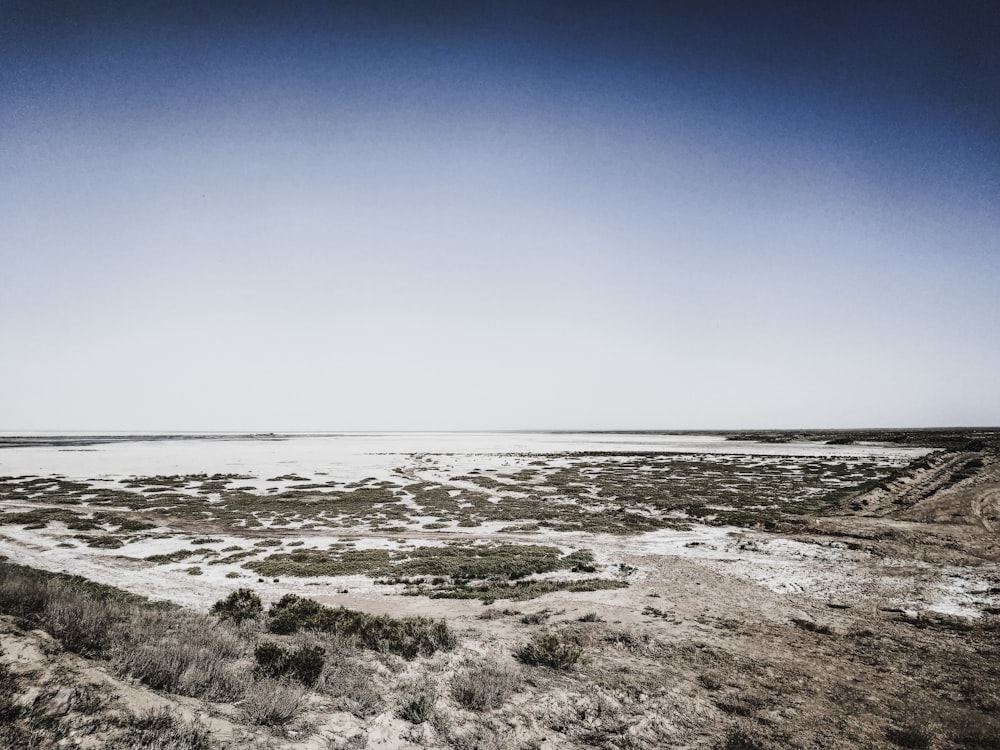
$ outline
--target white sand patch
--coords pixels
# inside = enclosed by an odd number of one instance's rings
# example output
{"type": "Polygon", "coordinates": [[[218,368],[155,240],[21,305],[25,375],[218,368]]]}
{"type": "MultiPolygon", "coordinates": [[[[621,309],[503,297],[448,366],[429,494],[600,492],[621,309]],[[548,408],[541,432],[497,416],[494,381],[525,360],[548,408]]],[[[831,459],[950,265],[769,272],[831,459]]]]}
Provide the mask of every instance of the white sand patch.
{"type": "Polygon", "coordinates": [[[636,451],[751,455],[762,456],[859,457],[912,458],[927,453],[928,449],[894,446],[860,445],[839,446],[813,442],[769,443],[727,440],[717,435],[572,434],[526,433],[349,433],[333,435],[293,435],[285,439],[249,439],[210,437],[169,441],[135,440],[91,446],[85,451],[70,451],[49,446],[10,447],[0,450],[0,475],[58,475],[79,479],[101,478],[107,480],[139,476],[206,474],[247,474],[254,478],[234,480],[234,484],[266,489],[270,478],[292,474],[320,482],[354,482],[369,478],[398,481],[397,469],[409,464],[411,454],[434,454],[425,469],[434,470],[438,460],[452,472],[527,464],[523,457],[504,455],[514,453],[609,452],[636,451]]]}
{"type": "Polygon", "coordinates": [[[578,535],[580,546],[591,546],[599,563],[606,564],[623,552],[638,555],[673,555],[708,565],[727,575],[750,581],[781,594],[801,594],[818,599],[858,605],[874,601],[886,606],[970,617],[980,617],[976,603],[995,606],[1000,597],[985,595],[989,582],[967,569],[956,567],[942,567],[915,561],[880,560],[864,552],[764,536],[733,527],[694,526],[686,531],[661,530],[627,538],[598,535],[578,535]]]}

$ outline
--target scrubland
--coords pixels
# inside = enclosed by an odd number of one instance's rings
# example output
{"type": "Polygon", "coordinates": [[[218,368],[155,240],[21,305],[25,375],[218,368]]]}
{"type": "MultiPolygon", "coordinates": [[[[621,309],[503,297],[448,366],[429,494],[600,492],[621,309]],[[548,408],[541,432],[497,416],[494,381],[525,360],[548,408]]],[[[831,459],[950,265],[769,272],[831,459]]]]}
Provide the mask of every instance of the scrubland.
{"type": "Polygon", "coordinates": [[[608,450],[393,454],[364,476],[315,471],[99,475],[7,474],[0,483],[0,748],[660,748],[1000,748],[1000,538],[1000,437],[991,431],[928,432],[744,435],[712,451],[608,450]]]}

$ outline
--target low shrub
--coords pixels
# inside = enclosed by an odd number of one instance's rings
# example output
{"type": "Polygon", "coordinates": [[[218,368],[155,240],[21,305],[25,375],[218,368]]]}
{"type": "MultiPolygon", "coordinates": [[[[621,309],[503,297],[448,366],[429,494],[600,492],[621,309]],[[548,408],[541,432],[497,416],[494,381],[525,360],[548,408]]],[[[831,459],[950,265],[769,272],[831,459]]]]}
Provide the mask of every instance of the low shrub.
{"type": "Polygon", "coordinates": [[[305,705],[305,696],[302,688],[292,683],[269,679],[265,679],[254,683],[249,687],[241,704],[244,716],[248,723],[264,726],[283,726],[289,723],[298,715],[305,705]]]}
{"type": "Polygon", "coordinates": [[[521,675],[513,668],[505,665],[494,659],[490,659],[474,664],[458,672],[451,681],[452,695],[459,704],[468,709],[479,711],[499,708],[522,685],[521,675]]]}
{"type": "Polygon", "coordinates": [[[338,658],[329,660],[317,687],[332,699],[334,709],[348,712],[360,718],[372,717],[384,711],[384,700],[377,687],[376,670],[372,664],[361,659],[356,659],[342,654],[338,658]]]}
{"type": "Polygon", "coordinates": [[[199,723],[187,723],[165,709],[142,715],[125,717],[121,723],[125,725],[124,731],[113,739],[104,741],[101,746],[106,750],[158,750],[162,749],[179,750],[210,750],[211,746],[210,734],[204,726],[199,723]]]}
{"type": "Polygon", "coordinates": [[[319,646],[304,646],[294,651],[287,650],[275,643],[266,642],[256,646],[255,653],[258,673],[271,677],[291,677],[307,686],[315,685],[323,670],[325,659],[325,649],[319,646]]]}
{"type": "Polygon", "coordinates": [[[341,740],[333,739],[328,740],[327,746],[328,750],[363,750],[368,747],[368,737],[365,733],[360,733],[341,740]]]}
{"type": "Polygon", "coordinates": [[[539,633],[517,651],[516,655],[519,660],[528,665],[538,665],[565,670],[571,669],[581,657],[583,649],[578,645],[555,634],[549,633],[539,633]]]}
{"type": "Polygon", "coordinates": [[[244,620],[255,619],[263,613],[263,608],[261,600],[257,594],[250,589],[240,588],[230,593],[226,598],[215,603],[210,609],[210,613],[217,616],[221,620],[230,620],[238,624],[244,620]]]}
{"type": "Polygon", "coordinates": [[[123,677],[136,679],[152,688],[205,699],[230,701],[240,699],[247,688],[248,677],[235,661],[245,654],[246,644],[232,629],[216,626],[206,617],[191,613],[154,613],[137,614],[130,622],[127,638],[122,637],[109,657],[114,671],[123,677]]]}
{"type": "Polygon", "coordinates": [[[434,693],[428,690],[422,689],[411,694],[402,706],[399,712],[399,717],[414,724],[421,724],[430,719],[434,711],[434,707],[436,700],[434,693]]]}
{"type": "Polygon", "coordinates": [[[550,613],[542,611],[544,612],[528,613],[523,615],[520,619],[522,624],[526,624],[535,625],[544,623],[550,616],[550,613]]]}
{"type": "Polygon", "coordinates": [[[394,618],[386,615],[372,615],[340,607],[334,608],[323,606],[312,600],[292,595],[285,595],[270,608],[267,627],[270,632],[278,634],[289,634],[301,629],[306,629],[355,638],[362,647],[373,650],[394,653],[409,659],[422,655],[428,656],[439,650],[453,650],[458,640],[445,621],[419,617],[394,618]]]}
{"type": "Polygon", "coordinates": [[[524,601],[557,591],[586,592],[624,588],[628,586],[626,582],[600,578],[589,578],[585,579],[546,579],[542,580],[528,579],[509,582],[493,580],[482,583],[464,582],[427,587],[410,580],[401,579],[390,582],[408,584],[403,594],[413,596],[426,595],[433,599],[443,598],[456,599],[478,599],[487,604],[503,599],[515,601],[524,601]]]}
{"type": "Polygon", "coordinates": [[[39,624],[69,651],[87,656],[105,656],[112,648],[117,626],[126,621],[131,613],[129,606],[109,601],[89,600],[74,592],[62,590],[57,584],[49,586],[49,594],[39,624]]]}

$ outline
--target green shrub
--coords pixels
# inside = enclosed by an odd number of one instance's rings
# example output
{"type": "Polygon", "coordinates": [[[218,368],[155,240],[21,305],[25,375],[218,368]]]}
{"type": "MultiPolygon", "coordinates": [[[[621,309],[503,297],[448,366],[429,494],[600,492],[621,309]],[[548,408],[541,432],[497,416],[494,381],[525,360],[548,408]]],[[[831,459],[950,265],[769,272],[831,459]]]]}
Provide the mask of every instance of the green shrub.
{"type": "Polygon", "coordinates": [[[321,674],[325,663],[325,649],[319,646],[305,646],[295,651],[289,651],[274,643],[266,642],[257,646],[255,650],[255,658],[257,662],[257,673],[272,677],[292,677],[307,686],[314,686],[321,674]]]}
{"type": "Polygon", "coordinates": [[[270,642],[264,642],[257,646],[254,653],[257,664],[256,671],[272,677],[280,677],[286,670],[289,652],[277,644],[270,642]]]}
{"type": "Polygon", "coordinates": [[[278,634],[289,634],[301,629],[306,629],[355,638],[363,648],[394,653],[410,659],[420,655],[428,656],[439,650],[452,650],[457,643],[457,639],[445,621],[419,617],[394,618],[386,615],[377,616],[340,607],[334,608],[323,606],[312,600],[288,594],[282,598],[269,609],[268,631],[278,634]]]}
{"type": "Polygon", "coordinates": [[[215,603],[210,609],[210,613],[218,616],[220,620],[229,620],[238,623],[251,619],[255,619],[261,615],[263,611],[262,603],[258,595],[250,589],[240,588],[230,593],[226,598],[215,603]]]}
{"type": "Polygon", "coordinates": [[[517,658],[526,664],[546,666],[557,669],[567,670],[573,667],[582,655],[582,648],[578,645],[555,634],[549,633],[541,633],[533,636],[530,642],[521,647],[516,654],[517,658]]]}

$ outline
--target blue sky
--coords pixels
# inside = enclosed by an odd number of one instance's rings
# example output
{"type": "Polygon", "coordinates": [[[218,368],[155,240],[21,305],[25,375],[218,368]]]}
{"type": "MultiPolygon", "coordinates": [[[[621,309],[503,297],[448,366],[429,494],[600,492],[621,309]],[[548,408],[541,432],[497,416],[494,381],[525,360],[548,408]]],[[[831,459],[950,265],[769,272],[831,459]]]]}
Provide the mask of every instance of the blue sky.
{"type": "Polygon", "coordinates": [[[866,3],[813,12],[792,4],[663,3],[186,3],[14,3],[0,13],[0,429],[104,430],[575,429],[982,425],[1000,423],[1000,125],[999,14],[987,4],[866,3]]]}

